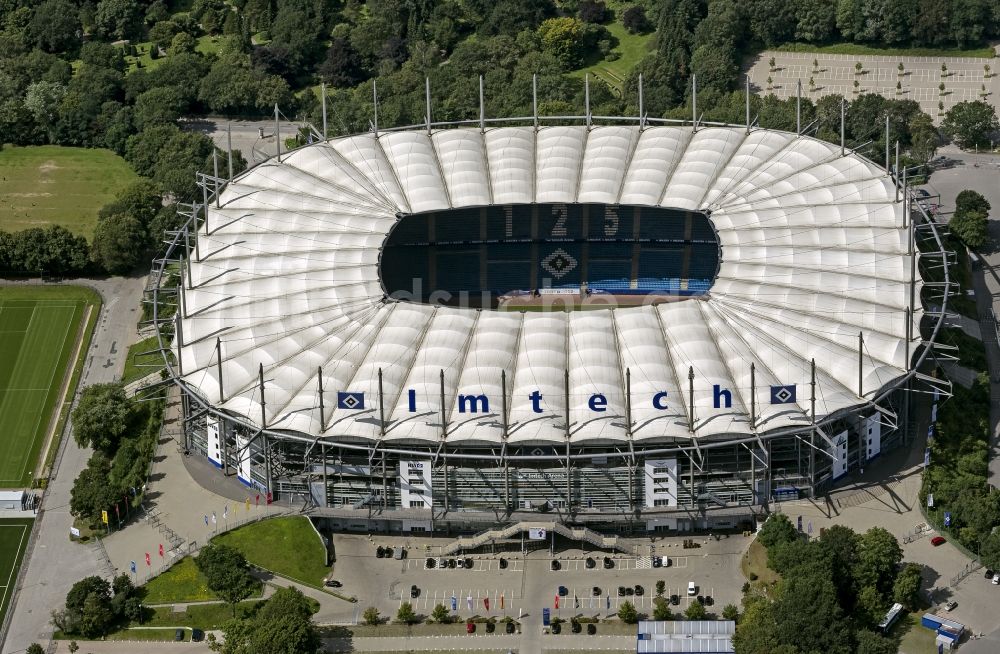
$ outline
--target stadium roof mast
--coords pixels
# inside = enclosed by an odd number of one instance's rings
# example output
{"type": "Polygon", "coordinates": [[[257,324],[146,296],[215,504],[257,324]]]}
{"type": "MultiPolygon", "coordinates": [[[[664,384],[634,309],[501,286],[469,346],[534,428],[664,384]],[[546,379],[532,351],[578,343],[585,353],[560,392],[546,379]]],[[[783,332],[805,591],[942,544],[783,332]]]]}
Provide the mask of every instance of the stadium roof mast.
{"type": "Polygon", "coordinates": [[[801,111],[802,89],[802,83],[800,78],[797,81],[796,110],[796,131],[797,135],[801,135],[802,131],[801,126],[801,111]]]}
{"type": "Polygon", "coordinates": [[[325,82],[321,83],[322,111],[322,125],[323,137],[324,139],[328,138],[327,111],[327,98],[325,82]]]}
{"type": "Polygon", "coordinates": [[[646,116],[644,110],[643,80],[643,76],[641,72],[638,77],[638,103],[639,125],[640,132],[645,128],[646,116]]]}
{"type": "Polygon", "coordinates": [[[373,80],[373,115],[372,130],[375,138],[378,138],[378,133],[379,129],[378,124],[378,105],[377,84],[375,80],[373,80]]]}

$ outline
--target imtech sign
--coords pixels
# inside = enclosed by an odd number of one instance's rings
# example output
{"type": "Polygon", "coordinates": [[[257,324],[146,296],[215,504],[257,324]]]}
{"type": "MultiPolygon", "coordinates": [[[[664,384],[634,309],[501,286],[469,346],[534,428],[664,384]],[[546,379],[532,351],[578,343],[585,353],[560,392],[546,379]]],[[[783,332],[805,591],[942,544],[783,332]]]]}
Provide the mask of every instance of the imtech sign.
{"type": "MultiPolygon", "coordinates": [[[[473,395],[460,393],[457,397],[457,409],[460,414],[490,413],[490,397],[484,394],[473,395]]],[[[337,396],[337,409],[364,410],[366,401],[365,392],[338,391],[337,396]]],[[[770,386],[770,404],[792,404],[796,402],[796,384],[770,386]]],[[[712,389],[714,408],[732,408],[732,391],[717,384],[712,389]]],[[[607,412],[608,400],[604,394],[594,393],[588,398],[587,405],[590,411],[597,413],[607,412]]],[[[541,414],[545,412],[541,405],[545,397],[539,390],[535,390],[525,396],[534,413],[541,414]]],[[[407,389],[406,393],[408,413],[424,412],[428,408],[418,406],[417,391],[413,389],[407,389]]],[[[668,410],[668,392],[662,391],[653,395],[651,399],[652,407],[657,410],[668,410]]]]}

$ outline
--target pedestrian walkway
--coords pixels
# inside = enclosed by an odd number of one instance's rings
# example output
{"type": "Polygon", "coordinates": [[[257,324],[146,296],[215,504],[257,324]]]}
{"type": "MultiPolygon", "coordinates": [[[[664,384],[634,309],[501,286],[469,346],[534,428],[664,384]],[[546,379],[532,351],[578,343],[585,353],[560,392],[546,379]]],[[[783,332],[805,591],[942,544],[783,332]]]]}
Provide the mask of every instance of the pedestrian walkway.
{"type": "Polygon", "coordinates": [[[102,540],[108,556],[117,573],[130,572],[134,561],[136,569],[132,576],[139,585],[165,570],[182,557],[199,549],[215,535],[249,522],[288,512],[287,507],[268,506],[265,498],[215,471],[216,476],[228,484],[237,484],[242,490],[239,501],[234,499],[235,492],[230,490],[229,497],[216,494],[191,478],[184,460],[191,455],[185,455],[180,433],[182,416],[178,388],[172,385],[168,392],[164,423],[146,487],[143,508],[119,531],[114,532],[102,540]]]}

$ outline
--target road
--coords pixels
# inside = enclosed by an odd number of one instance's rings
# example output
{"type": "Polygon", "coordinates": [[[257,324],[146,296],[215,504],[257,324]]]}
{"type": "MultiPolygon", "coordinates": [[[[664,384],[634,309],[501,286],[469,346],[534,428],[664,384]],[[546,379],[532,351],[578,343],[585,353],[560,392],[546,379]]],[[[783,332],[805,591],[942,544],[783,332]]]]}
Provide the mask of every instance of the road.
{"type": "MultiPolygon", "coordinates": [[[[208,135],[218,147],[224,151],[228,149],[230,129],[232,148],[241,151],[249,166],[276,154],[274,137],[275,125],[273,120],[252,121],[242,120],[230,121],[224,118],[207,117],[182,121],[182,128],[191,131],[195,131],[208,135]]],[[[297,132],[300,125],[281,120],[280,129],[282,140],[293,137],[297,132]]],[[[220,176],[225,177],[228,171],[220,169],[220,176]]]]}
{"type": "MultiPolygon", "coordinates": [[[[96,547],[74,544],[69,540],[69,530],[73,519],[69,512],[70,491],[75,478],[86,465],[91,451],[78,447],[66,431],[42,505],[36,540],[26,555],[24,576],[17,592],[10,629],[2,648],[2,654],[17,654],[23,652],[32,642],[47,643],[52,633],[50,618],[51,611],[63,605],[67,593],[74,582],[85,576],[106,574],[101,554],[96,547]]],[[[85,361],[80,386],[114,381],[121,376],[128,347],[135,339],[144,278],[113,277],[106,280],[80,279],[65,282],[95,288],[103,298],[102,312],[96,326],[91,348],[85,361]]]]}

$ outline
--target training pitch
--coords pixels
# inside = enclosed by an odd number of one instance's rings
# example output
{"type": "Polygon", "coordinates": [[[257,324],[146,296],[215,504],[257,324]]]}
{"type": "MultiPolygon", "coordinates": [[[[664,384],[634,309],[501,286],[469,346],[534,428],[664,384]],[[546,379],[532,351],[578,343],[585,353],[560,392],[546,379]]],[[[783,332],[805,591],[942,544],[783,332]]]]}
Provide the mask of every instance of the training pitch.
{"type": "Polygon", "coordinates": [[[56,406],[67,382],[68,367],[75,352],[82,320],[93,300],[91,292],[84,289],[63,287],[25,287],[0,287],[0,488],[15,488],[30,485],[38,457],[53,421],[57,419],[60,407],[56,406]]]}
{"type": "Polygon", "coordinates": [[[2,624],[12,597],[19,567],[28,542],[33,520],[29,518],[23,519],[0,520],[0,624],[2,624]]]}

